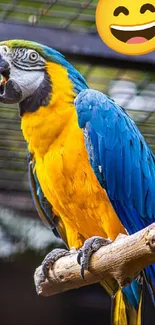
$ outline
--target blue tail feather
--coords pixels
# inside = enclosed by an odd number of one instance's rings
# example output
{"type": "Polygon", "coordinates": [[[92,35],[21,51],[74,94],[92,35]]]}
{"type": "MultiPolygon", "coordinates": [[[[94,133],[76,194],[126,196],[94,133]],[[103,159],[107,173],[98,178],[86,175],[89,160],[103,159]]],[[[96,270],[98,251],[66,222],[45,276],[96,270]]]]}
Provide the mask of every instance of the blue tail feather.
{"type": "MultiPolygon", "coordinates": [[[[139,302],[140,304],[141,289],[142,288],[138,280],[136,278],[130,285],[122,289],[127,299],[131,305],[133,307],[137,310],[138,310],[139,302]]],[[[145,279],[144,280],[146,283],[148,291],[149,292],[152,299],[152,301],[155,307],[155,295],[152,288],[154,286],[155,288],[155,264],[152,265],[147,267],[146,267],[143,274],[144,274],[145,279]],[[151,285],[152,283],[152,287],[151,285]]]]}
{"type": "Polygon", "coordinates": [[[124,293],[131,306],[135,308],[137,310],[138,310],[138,306],[140,301],[140,294],[141,290],[140,289],[140,285],[137,280],[137,279],[133,281],[132,282],[129,286],[123,288],[123,290],[122,290],[124,293]]]}

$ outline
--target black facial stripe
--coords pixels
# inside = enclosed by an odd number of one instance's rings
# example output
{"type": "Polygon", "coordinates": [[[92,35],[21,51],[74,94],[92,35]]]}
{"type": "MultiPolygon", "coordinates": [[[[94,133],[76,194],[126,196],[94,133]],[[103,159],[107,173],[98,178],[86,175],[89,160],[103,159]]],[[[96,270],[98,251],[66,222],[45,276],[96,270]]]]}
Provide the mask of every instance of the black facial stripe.
{"type": "Polygon", "coordinates": [[[38,53],[38,52],[28,49],[24,48],[15,48],[13,54],[12,61],[14,65],[15,66],[20,69],[29,70],[38,70],[42,69],[45,65],[45,61],[38,53]],[[36,58],[32,58],[31,60],[31,56],[33,56],[33,52],[36,56],[36,58]]]}
{"type": "Polygon", "coordinates": [[[14,54],[14,59],[18,59],[22,57],[23,57],[24,53],[25,53],[24,49],[17,49],[19,48],[15,49],[14,54]]]}
{"type": "Polygon", "coordinates": [[[35,62],[33,61],[25,62],[24,60],[20,60],[20,61],[22,64],[20,65],[24,64],[24,65],[29,67],[30,65],[33,66],[41,66],[45,65],[44,62],[40,61],[35,62]]]}
{"type": "Polygon", "coordinates": [[[38,71],[44,70],[45,64],[39,65],[40,66],[36,65],[36,66],[31,65],[27,65],[23,63],[21,65],[16,62],[12,62],[13,65],[17,68],[21,70],[28,71],[36,71],[40,70],[38,71]]]}
{"type": "Polygon", "coordinates": [[[143,14],[148,10],[154,13],[155,11],[155,6],[149,3],[147,3],[143,5],[140,10],[140,13],[143,14]]]}

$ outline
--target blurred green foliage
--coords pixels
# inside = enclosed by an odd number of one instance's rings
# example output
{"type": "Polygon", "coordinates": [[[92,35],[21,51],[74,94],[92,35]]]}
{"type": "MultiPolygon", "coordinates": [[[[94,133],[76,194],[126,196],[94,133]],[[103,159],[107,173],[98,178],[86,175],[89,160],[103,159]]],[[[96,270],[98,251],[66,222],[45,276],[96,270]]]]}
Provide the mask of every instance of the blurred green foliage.
{"type": "Polygon", "coordinates": [[[10,21],[14,21],[26,24],[34,24],[59,28],[63,27],[67,28],[68,27],[72,29],[95,31],[95,18],[94,14],[97,2],[97,0],[82,0],[78,1],[74,0],[55,0],[51,1],[47,0],[35,0],[31,1],[27,0],[16,0],[18,1],[10,0],[2,0],[0,3],[0,20],[10,21]]]}

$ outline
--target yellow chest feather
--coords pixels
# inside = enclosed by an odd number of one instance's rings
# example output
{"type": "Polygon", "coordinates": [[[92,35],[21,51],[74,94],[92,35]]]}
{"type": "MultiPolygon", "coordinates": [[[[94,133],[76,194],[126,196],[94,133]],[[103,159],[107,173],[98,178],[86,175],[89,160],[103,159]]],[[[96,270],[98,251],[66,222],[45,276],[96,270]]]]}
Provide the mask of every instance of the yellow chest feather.
{"type": "MultiPolygon", "coordinates": [[[[63,84],[55,77],[53,84],[53,95],[50,103],[48,107],[40,107],[35,113],[26,113],[22,119],[22,130],[25,138],[29,145],[29,150],[34,156],[36,163],[36,173],[45,196],[51,204],[55,213],[61,217],[67,230],[67,227],[82,235],[85,239],[94,235],[109,237],[113,239],[121,232],[125,232],[115,213],[109,201],[105,191],[101,187],[90,165],[87,152],[85,147],[83,133],[79,127],[75,108],[72,103],[75,96],[71,83],[68,79],[66,71],[62,70],[57,75],[61,75],[64,81],[63,84]],[[64,86],[66,87],[65,93],[64,86]]],[[[53,72],[58,67],[54,64],[49,67],[49,74],[53,72]]]]}
{"type": "Polygon", "coordinates": [[[101,187],[90,165],[85,147],[82,129],[78,128],[76,113],[74,113],[67,126],[58,138],[49,146],[47,151],[43,158],[36,158],[36,170],[39,181],[45,195],[52,205],[56,214],[60,215],[65,225],[80,233],[85,239],[93,235],[98,235],[114,239],[120,231],[121,226],[107,197],[106,192],[101,187]]]}

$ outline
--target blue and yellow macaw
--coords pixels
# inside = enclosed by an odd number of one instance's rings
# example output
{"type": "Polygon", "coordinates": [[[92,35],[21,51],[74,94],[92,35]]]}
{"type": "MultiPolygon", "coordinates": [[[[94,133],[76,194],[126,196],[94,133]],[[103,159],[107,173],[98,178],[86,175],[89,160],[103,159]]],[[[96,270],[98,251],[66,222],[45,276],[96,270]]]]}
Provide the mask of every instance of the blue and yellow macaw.
{"type": "MultiPolygon", "coordinates": [[[[38,212],[44,223],[51,226],[56,234],[61,236],[69,248],[74,247],[79,250],[79,261],[82,261],[82,274],[87,265],[88,261],[84,262],[83,255],[84,249],[80,249],[86,241],[92,246],[96,239],[102,246],[106,241],[115,240],[119,233],[126,234],[126,228],[129,234],[136,232],[154,221],[155,213],[155,207],[153,200],[155,193],[154,184],[155,178],[154,157],[134,123],[121,107],[100,92],[89,89],[83,77],[59,52],[46,46],[33,42],[21,40],[11,40],[0,43],[0,72],[1,76],[0,91],[0,102],[9,104],[18,103],[21,119],[21,127],[24,137],[28,144],[29,158],[29,176],[33,198],[38,212]]],[[[118,325],[134,324],[141,325],[141,284],[136,280],[122,291],[118,289],[114,299],[113,324],[118,325]]],[[[149,287],[150,295],[154,297],[153,290],[155,282],[153,265],[145,270],[145,275],[149,287]]],[[[116,289],[112,284],[103,279],[103,285],[112,297],[116,289]]],[[[52,257],[52,253],[44,262],[44,270],[52,257]]]]}

